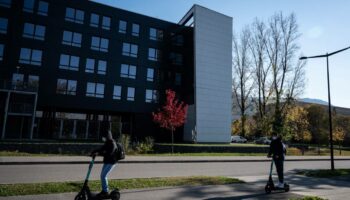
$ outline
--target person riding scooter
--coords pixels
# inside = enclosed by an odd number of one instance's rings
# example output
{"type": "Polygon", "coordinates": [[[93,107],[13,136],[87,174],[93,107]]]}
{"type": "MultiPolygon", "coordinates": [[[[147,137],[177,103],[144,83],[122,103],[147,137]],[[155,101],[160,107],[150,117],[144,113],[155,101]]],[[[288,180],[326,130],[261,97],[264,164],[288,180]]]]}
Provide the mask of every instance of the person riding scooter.
{"type": "Polygon", "coordinates": [[[279,182],[275,187],[278,188],[284,188],[284,171],[283,173],[285,154],[286,156],[286,148],[282,141],[282,135],[280,135],[274,134],[274,135],[271,142],[269,150],[268,157],[270,157],[272,156],[274,162],[277,170],[279,182]]]}
{"type": "Polygon", "coordinates": [[[103,156],[103,164],[104,162],[101,172],[101,177],[100,175],[101,181],[102,191],[98,194],[96,195],[101,198],[107,198],[109,194],[108,181],[107,177],[108,175],[113,169],[118,161],[115,156],[114,153],[117,147],[116,143],[112,136],[112,132],[108,131],[105,136],[102,137],[103,142],[104,140],[104,144],[101,148],[94,150],[91,154],[91,156],[95,156],[98,155],[103,156]]]}

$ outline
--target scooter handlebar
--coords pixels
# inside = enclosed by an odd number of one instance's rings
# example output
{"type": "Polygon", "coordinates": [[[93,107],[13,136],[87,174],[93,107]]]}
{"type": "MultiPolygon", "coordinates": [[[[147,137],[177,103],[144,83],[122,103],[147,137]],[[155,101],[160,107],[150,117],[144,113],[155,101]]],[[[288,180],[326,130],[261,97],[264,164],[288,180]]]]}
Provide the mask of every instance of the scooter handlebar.
{"type": "Polygon", "coordinates": [[[93,158],[91,159],[95,159],[97,155],[98,154],[92,153],[94,154],[89,154],[88,156],[93,158]]]}

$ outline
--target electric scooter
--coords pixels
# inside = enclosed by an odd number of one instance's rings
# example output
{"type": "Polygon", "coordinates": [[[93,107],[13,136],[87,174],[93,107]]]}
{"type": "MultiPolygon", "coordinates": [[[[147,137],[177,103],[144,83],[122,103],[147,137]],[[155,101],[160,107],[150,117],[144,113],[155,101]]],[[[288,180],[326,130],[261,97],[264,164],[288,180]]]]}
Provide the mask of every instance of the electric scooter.
{"type": "Polygon", "coordinates": [[[86,176],[84,184],[80,192],[76,195],[75,200],[100,200],[104,199],[119,200],[120,198],[120,193],[118,189],[115,189],[109,193],[109,195],[104,198],[99,197],[97,194],[91,192],[89,187],[88,184],[89,177],[94,164],[95,156],[92,156],[92,159],[89,165],[87,176],[86,176]]]}
{"type": "Polygon", "coordinates": [[[284,186],[283,188],[275,187],[272,177],[272,173],[273,167],[274,162],[272,158],[270,170],[269,179],[265,187],[265,190],[266,194],[270,194],[273,191],[283,191],[283,189],[286,193],[287,192],[291,189],[290,188],[289,184],[285,183],[284,182],[284,186]]]}

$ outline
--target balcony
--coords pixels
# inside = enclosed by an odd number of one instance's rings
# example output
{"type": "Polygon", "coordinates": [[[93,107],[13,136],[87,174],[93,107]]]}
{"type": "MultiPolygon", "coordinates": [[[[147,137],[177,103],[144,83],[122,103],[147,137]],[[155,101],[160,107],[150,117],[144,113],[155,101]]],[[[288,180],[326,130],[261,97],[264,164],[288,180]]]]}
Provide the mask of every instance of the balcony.
{"type": "Polygon", "coordinates": [[[39,84],[36,82],[31,82],[17,81],[17,82],[6,80],[0,80],[0,89],[7,90],[17,91],[30,92],[34,92],[34,93],[38,92],[38,90],[39,84]]]}

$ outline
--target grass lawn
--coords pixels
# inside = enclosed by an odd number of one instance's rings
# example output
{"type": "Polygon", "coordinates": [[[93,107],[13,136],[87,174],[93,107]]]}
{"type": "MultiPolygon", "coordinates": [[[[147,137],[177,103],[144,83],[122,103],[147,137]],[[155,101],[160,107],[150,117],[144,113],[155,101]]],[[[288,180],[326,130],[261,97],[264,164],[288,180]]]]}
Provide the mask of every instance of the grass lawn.
{"type": "MultiPolygon", "coordinates": [[[[126,189],[148,188],[157,187],[182,186],[212,185],[219,185],[239,183],[243,183],[244,182],[234,178],[230,178],[218,176],[213,177],[203,176],[195,176],[191,177],[182,177],[160,178],[147,178],[127,179],[109,180],[109,184],[110,188],[117,188],[121,190],[126,189]]],[[[79,192],[82,186],[83,182],[63,182],[61,183],[44,183],[22,184],[0,184],[0,196],[11,196],[24,195],[47,194],[58,193],[75,192],[79,192]]],[[[100,181],[90,181],[89,184],[91,191],[101,191],[100,181]]]]}
{"type": "Polygon", "coordinates": [[[307,170],[298,172],[298,174],[303,175],[310,177],[323,178],[327,178],[341,176],[350,176],[350,169],[335,169],[334,171],[330,170],[307,170]]]}
{"type": "MultiPolygon", "coordinates": [[[[199,153],[173,153],[175,154],[167,153],[158,153],[160,154],[150,153],[144,154],[130,153],[127,155],[140,156],[266,156],[266,153],[218,153],[203,152],[199,153]]],[[[29,153],[14,151],[0,151],[0,157],[8,156],[12,157],[19,156],[45,156],[80,156],[82,155],[66,154],[49,154],[29,153]]],[[[287,152],[287,156],[302,156],[302,154],[300,150],[295,148],[288,148],[287,152]]],[[[304,155],[305,156],[316,156],[319,154],[315,151],[313,150],[311,151],[306,151],[304,155]]],[[[329,150],[325,149],[323,149],[320,154],[321,156],[325,156],[330,155],[329,150]]],[[[350,156],[350,151],[344,150],[343,149],[341,156],[350,156]]],[[[335,156],[339,156],[339,151],[335,150],[334,153],[335,156]]]]}
{"type": "Polygon", "coordinates": [[[134,154],[137,156],[266,156],[266,153],[211,153],[204,152],[200,153],[175,153],[173,154],[169,153],[153,154],[134,154]]]}
{"type": "MultiPolygon", "coordinates": [[[[223,143],[225,144],[219,143],[199,143],[195,144],[189,143],[175,143],[174,146],[189,146],[193,147],[200,146],[240,146],[245,147],[243,146],[254,147],[268,147],[268,145],[257,144],[253,143],[223,143]]],[[[157,143],[157,145],[162,145],[171,146],[171,143],[157,143]]]]}
{"type": "MultiPolygon", "coordinates": [[[[131,153],[126,155],[135,156],[184,156],[266,156],[266,153],[211,153],[203,152],[201,153],[173,153],[175,154],[168,153],[164,153],[156,154],[152,153],[144,154],[131,153]]],[[[29,153],[14,151],[0,151],[0,157],[6,157],[4,156],[10,157],[14,157],[19,156],[17,157],[26,156],[39,157],[44,156],[42,157],[55,156],[80,156],[82,155],[62,154],[45,154],[33,153],[29,153]]]]}

